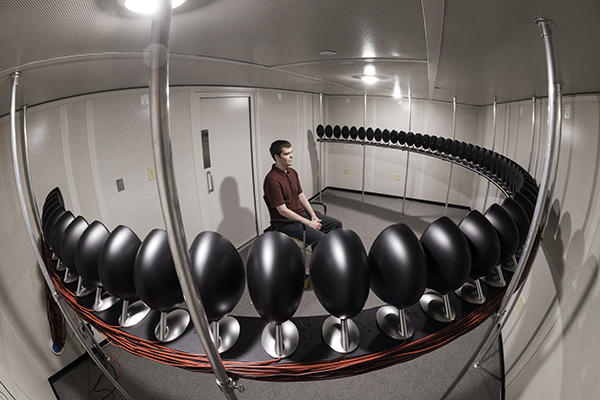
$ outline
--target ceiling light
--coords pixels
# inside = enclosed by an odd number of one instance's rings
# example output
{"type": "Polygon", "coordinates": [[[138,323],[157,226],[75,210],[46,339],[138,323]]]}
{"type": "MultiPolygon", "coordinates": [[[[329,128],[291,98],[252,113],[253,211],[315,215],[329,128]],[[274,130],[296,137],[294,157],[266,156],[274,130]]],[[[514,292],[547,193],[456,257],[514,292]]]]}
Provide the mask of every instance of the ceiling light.
{"type": "MultiPolygon", "coordinates": [[[[150,14],[156,11],[158,7],[158,0],[118,0],[121,5],[125,6],[129,10],[133,12],[145,14],[150,14]]],[[[172,7],[173,9],[181,5],[185,0],[172,0],[172,7]]]]}
{"type": "Polygon", "coordinates": [[[319,55],[323,55],[328,56],[335,55],[337,54],[336,51],[332,50],[323,50],[319,52],[319,55]]]}
{"type": "Polygon", "coordinates": [[[393,97],[397,99],[401,97],[401,94],[399,86],[395,86],[394,89],[393,93],[393,97]]]}
{"type": "Polygon", "coordinates": [[[367,83],[372,83],[376,82],[380,80],[380,77],[373,75],[364,75],[366,76],[361,76],[361,80],[362,80],[367,83]]]}
{"type": "Polygon", "coordinates": [[[364,73],[365,75],[374,76],[376,73],[375,66],[372,64],[367,64],[364,68],[364,73]]]}

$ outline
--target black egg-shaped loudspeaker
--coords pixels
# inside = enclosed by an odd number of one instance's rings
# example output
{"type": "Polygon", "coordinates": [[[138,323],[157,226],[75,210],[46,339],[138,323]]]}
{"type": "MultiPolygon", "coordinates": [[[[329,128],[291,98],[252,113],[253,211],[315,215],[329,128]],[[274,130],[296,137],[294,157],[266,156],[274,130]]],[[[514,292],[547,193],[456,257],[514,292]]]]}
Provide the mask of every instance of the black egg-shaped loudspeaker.
{"type": "Polygon", "coordinates": [[[471,258],[472,262],[471,267],[470,278],[477,279],[490,273],[498,263],[500,257],[501,247],[499,239],[496,230],[486,217],[477,210],[473,210],[461,220],[458,226],[467,239],[471,253],[471,258]]]}
{"type": "Polygon", "coordinates": [[[75,219],[73,215],[70,211],[67,211],[57,220],[52,231],[52,248],[58,258],[62,260],[61,250],[60,245],[63,235],[70,223],[75,219]]]}
{"type": "Polygon", "coordinates": [[[465,147],[465,154],[464,159],[468,162],[472,162],[473,146],[472,144],[467,144],[465,147]]]}
{"type": "Polygon", "coordinates": [[[42,219],[42,227],[45,227],[47,221],[49,217],[54,211],[58,209],[63,209],[64,211],[64,208],[60,203],[57,199],[53,200],[49,203],[47,203],[47,207],[43,210],[42,219]]]}
{"type": "Polygon", "coordinates": [[[63,205],[64,207],[64,199],[61,191],[59,187],[56,187],[50,191],[47,196],[46,199],[47,200],[51,197],[56,196],[56,198],[58,198],[62,206],[63,205]]]}
{"type": "Polygon", "coordinates": [[[523,209],[526,213],[530,220],[532,220],[534,215],[535,207],[523,194],[524,193],[518,192],[513,196],[514,201],[518,203],[523,209]]]}
{"type": "Polygon", "coordinates": [[[318,137],[322,138],[324,136],[325,132],[325,129],[322,124],[318,125],[316,130],[317,134],[318,137]]]}
{"type": "Polygon", "coordinates": [[[420,133],[416,133],[414,137],[414,146],[418,148],[419,148],[422,146],[423,142],[423,135],[420,133]]]}
{"type": "Polygon", "coordinates": [[[330,124],[325,127],[325,133],[326,137],[331,138],[333,134],[333,129],[330,124]]]}
{"type": "Polygon", "coordinates": [[[205,231],[198,234],[192,243],[190,249],[190,258],[193,277],[199,292],[209,322],[217,321],[233,310],[238,303],[243,293],[246,279],[245,270],[242,259],[233,244],[223,236],[215,232],[205,231]]]}
{"type": "Polygon", "coordinates": [[[484,148],[480,148],[478,153],[477,162],[479,166],[484,167],[486,166],[484,164],[485,160],[485,155],[487,150],[484,148]]]}
{"type": "Polygon", "coordinates": [[[537,193],[533,193],[530,189],[529,187],[525,186],[525,182],[524,180],[523,184],[519,190],[519,192],[523,194],[530,202],[534,207],[537,201],[537,193]]]}
{"type": "Polygon", "coordinates": [[[443,152],[444,148],[445,140],[446,139],[442,137],[438,137],[437,140],[435,149],[439,152],[443,152]]]}
{"type": "Polygon", "coordinates": [[[382,137],[382,132],[378,127],[374,132],[374,137],[375,141],[381,141],[382,137]]]}
{"type": "Polygon", "coordinates": [[[390,134],[390,142],[394,144],[398,142],[398,132],[396,130],[392,130],[390,134]]]}
{"type": "Polygon", "coordinates": [[[138,297],[147,305],[151,308],[163,312],[167,312],[172,310],[184,300],[182,290],[180,286],[171,252],[166,231],[162,229],[154,229],[146,236],[139,249],[134,264],[134,283],[138,297]]]}
{"type": "Polygon", "coordinates": [[[494,172],[497,177],[501,177],[501,173],[502,161],[504,158],[501,154],[496,153],[497,155],[496,161],[495,163],[494,172]]]}
{"type": "Polygon", "coordinates": [[[371,281],[371,290],[383,301],[398,308],[406,308],[417,302],[424,292],[427,280],[427,261],[419,240],[410,228],[406,224],[399,223],[388,227],[379,234],[372,245],[368,256],[371,281]]]}
{"type": "Polygon", "coordinates": [[[406,136],[406,144],[409,146],[413,146],[415,143],[414,138],[415,140],[415,134],[412,132],[408,132],[406,136]]]}
{"type": "Polygon", "coordinates": [[[76,270],[75,256],[79,240],[83,233],[89,225],[83,216],[78,216],[70,223],[63,233],[60,243],[60,248],[61,260],[64,265],[72,270],[76,270]]]}
{"type": "Polygon", "coordinates": [[[296,311],[302,299],[304,279],[304,264],[301,251],[290,237],[280,232],[266,232],[258,237],[254,242],[251,247],[247,263],[247,277],[249,294],[258,313],[268,322],[276,324],[281,324],[290,319],[296,311]]]}
{"type": "Polygon", "coordinates": [[[48,246],[52,247],[52,233],[55,225],[58,220],[66,211],[62,206],[53,211],[48,217],[43,225],[44,234],[47,242],[48,246]]]}
{"type": "Polygon", "coordinates": [[[495,173],[496,168],[497,158],[498,154],[496,152],[492,152],[491,155],[489,162],[489,169],[491,173],[495,173]]]}
{"type": "Polygon", "coordinates": [[[127,300],[133,299],[136,295],[134,279],[134,265],[137,253],[142,243],[139,237],[126,226],[119,225],[110,233],[103,245],[99,255],[98,266],[98,274],[103,287],[114,296],[127,300]]]}
{"type": "Polygon", "coordinates": [[[427,287],[439,292],[445,294],[460,288],[469,276],[471,269],[471,255],[469,245],[465,236],[454,222],[447,217],[443,216],[430,224],[420,238],[420,242],[426,256],[427,262],[427,287]]]}
{"type": "Polygon", "coordinates": [[[431,135],[429,141],[429,148],[433,151],[435,151],[437,147],[437,145],[438,137],[435,135],[431,135]]]}
{"type": "Polygon", "coordinates": [[[472,149],[471,150],[471,159],[470,161],[475,164],[479,163],[478,162],[478,160],[479,150],[482,148],[476,145],[473,145],[472,149]]]}
{"type": "Polygon", "coordinates": [[[366,137],[369,141],[373,140],[374,136],[374,132],[372,128],[370,127],[369,127],[366,132],[366,137]]]}
{"type": "Polygon", "coordinates": [[[56,205],[61,206],[63,206],[56,194],[45,201],[42,210],[42,217],[46,214],[48,209],[56,205]]]}
{"type": "Polygon", "coordinates": [[[506,181],[506,172],[508,168],[508,164],[509,160],[505,157],[503,157],[501,162],[500,177],[506,181]]]}
{"type": "Polygon", "coordinates": [[[458,156],[460,159],[464,159],[465,157],[465,150],[467,143],[463,141],[458,144],[457,158],[458,156]]]}
{"type": "Polygon", "coordinates": [[[347,126],[343,126],[342,129],[341,133],[343,138],[346,139],[349,137],[349,128],[347,126]]]}
{"type": "Polygon", "coordinates": [[[499,263],[504,263],[510,260],[518,248],[519,238],[518,228],[508,212],[499,205],[494,203],[486,211],[484,215],[496,229],[500,243],[501,251],[499,259],[499,263]]]}
{"type": "Polygon", "coordinates": [[[402,130],[399,132],[398,141],[401,145],[406,144],[406,137],[407,135],[405,131],[402,130]]]}
{"type": "Polygon", "coordinates": [[[518,235],[519,239],[517,248],[521,248],[524,244],[530,227],[530,220],[526,213],[523,209],[517,202],[510,198],[506,198],[502,203],[501,207],[506,210],[516,224],[518,231],[518,235]]]}
{"type": "Polygon", "coordinates": [[[447,138],[444,140],[443,153],[447,155],[451,155],[452,153],[452,144],[453,140],[449,138],[447,138]]]}
{"type": "Polygon", "coordinates": [[[360,127],[358,130],[358,136],[360,140],[364,140],[366,136],[366,133],[364,127],[360,127]]]}
{"type": "Polygon", "coordinates": [[[388,143],[390,140],[390,131],[388,129],[384,129],[382,132],[382,140],[386,143],[388,143]]]}
{"type": "Polygon", "coordinates": [[[457,140],[453,140],[451,144],[451,154],[453,157],[457,157],[458,155],[458,149],[460,142],[457,140]]]}
{"type": "Polygon", "coordinates": [[[342,228],[328,233],[324,238],[320,239],[318,246],[314,249],[310,266],[311,279],[316,296],[325,309],[332,315],[341,319],[350,319],[361,311],[368,297],[370,285],[370,276],[367,255],[362,242],[356,233],[348,229],[342,228]]]}
{"type": "Polygon", "coordinates": [[[336,125],[333,129],[333,134],[335,138],[339,138],[341,135],[341,129],[339,125],[336,125]]]}
{"type": "Polygon", "coordinates": [[[491,168],[491,159],[492,153],[490,150],[486,150],[484,153],[483,161],[483,165],[485,169],[490,170],[491,168]]]}
{"type": "Polygon", "coordinates": [[[353,125],[350,129],[350,138],[352,139],[356,139],[358,135],[358,131],[356,127],[354,126],[353,125]]]}
{"type": "Polygon", "coordinates": [[[103,246],[110,233],[106,227],[99,221],[93,221],[87,228],[80,237],[75,255],[75,264],[77,271],[84,281],[99,287],[102,286],[99,274],[99,258],[103,246]]]}
{"type": "Polygon", "coordinates": [[[423,134],[422,139],[422,147],[427,150],[428,149],[430,148],[430,135],[426,134],[423,134]]]}

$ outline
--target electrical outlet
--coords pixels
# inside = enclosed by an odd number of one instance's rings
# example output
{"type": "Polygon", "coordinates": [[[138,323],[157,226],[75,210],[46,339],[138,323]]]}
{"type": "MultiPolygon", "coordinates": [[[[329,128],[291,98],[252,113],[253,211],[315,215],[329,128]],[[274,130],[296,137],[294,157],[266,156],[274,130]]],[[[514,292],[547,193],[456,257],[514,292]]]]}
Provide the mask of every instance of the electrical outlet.
{"type": "Polygon", "coordinates": [[[517,302],[517,307],[519,315],[520,314],[526,303],[523,295],[521,294],[517,302]]]}
{"type": "Polygon", "coordinates": [[[569,104],[566,104],[564,108],[564,118],[566,119],[570,119],[571,115],[571,108],[569,104]]]}
{"type": "Polygon", "coordinates": [[[117,191],[120,192],[125,190],[124,185],[124,183],[123,178],[120,178],[116,180],[117,191]]]}
{"type": "Polygon", "coordinates": [[[149,94],[141,94],[140,96],[141,104],[142,106],[149,105],[149,94]]]}
{"type": "Polygon", "coordinates": [[[344,174],[350,174],[350,169],[348,168],[344,168],[344,174]]]}
{"type": "Polygon", "coordinates": [[[156,175],[155,168],[154,166],[149,166],[148,169],[148,177],[150,181],[151,181],[156,179],[156,175]]]}
{"type": "Polygon", "coordinates": [[[401,175],[399,174],[394,174],[394,180],[399,181],[400,181],[401,177],[401,175]]]}

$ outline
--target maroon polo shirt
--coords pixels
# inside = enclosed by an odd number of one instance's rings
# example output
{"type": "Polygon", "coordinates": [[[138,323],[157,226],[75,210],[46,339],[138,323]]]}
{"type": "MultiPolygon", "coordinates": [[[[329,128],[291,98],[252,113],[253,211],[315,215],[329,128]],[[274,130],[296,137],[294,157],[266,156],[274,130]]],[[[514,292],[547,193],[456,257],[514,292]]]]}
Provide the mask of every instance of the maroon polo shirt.
{"type": "Polygon", "coordinates": [[[303,191],[301,187],[297,172],[293,168],[288,167],[286,172],[279,170],[274,163],[271,170],[266,176],[262,187],[272,209],[270,210],[272,219],[279,219],[284,218],[276,209],[276,207],[285,204],[287,208],[301,216],[305,211],[298,197],[303,191]]]}

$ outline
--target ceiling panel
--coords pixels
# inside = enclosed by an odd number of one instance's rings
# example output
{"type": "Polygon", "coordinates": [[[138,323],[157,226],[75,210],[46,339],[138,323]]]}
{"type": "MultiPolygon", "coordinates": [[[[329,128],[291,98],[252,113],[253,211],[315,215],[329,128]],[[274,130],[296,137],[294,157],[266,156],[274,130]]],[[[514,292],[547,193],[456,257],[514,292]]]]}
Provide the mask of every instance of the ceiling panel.
{"type": "MultiPolygon", "coordinates": [[[[596,20],[600,13],[600,3],[596,0],[526,0],[522,1],[490,0],[295,0],[189,0],[173,12],[170,47],[172,60],[171,79],[172,84],[251,86],[299,90],[317,93],[346,95],[363,94],[389,96],[397,81],[403,94],[410,93],[416,98],[450,101],[456,96],[459,103],[478,105],[491,104],[495,95],[502,102],[546,95],[547,89],[543,43],[533,18],[543,16],[555,21],[554,39],[559,77],[564,83],[564,94],[600,92],[600,27],[596,20]],[[385,79],[367,87],[353,76],[361,74],[366,63],[372,63],[385,79]],[[328,56],[319,55],[320,50],[333,50],[336,54],[328,56]]],[[[43,101],[95,91],[147,86],[148,70],[142,59],[149,44],[151,20],[126,11],[116,0],[2,0],[0,8],[0,116],[8,112],[9,75],[16,70],[24,72],[20,84],[21,96],[32,105],[43,101]]]]}

